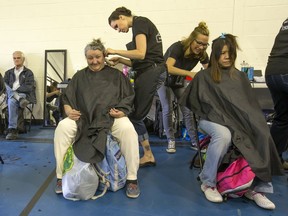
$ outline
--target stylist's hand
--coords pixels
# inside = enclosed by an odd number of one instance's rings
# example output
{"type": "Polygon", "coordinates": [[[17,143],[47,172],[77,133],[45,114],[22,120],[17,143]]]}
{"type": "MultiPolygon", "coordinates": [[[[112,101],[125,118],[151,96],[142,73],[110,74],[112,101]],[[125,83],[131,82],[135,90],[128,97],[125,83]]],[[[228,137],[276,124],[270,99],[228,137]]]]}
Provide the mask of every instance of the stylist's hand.
{"type": "Polygon", "coordinates": [[[60,95],[60,90],[56,90],[55,92],[54,90],[54,94],[58,96],[60,95]]]}
{"type": "Polygon", "coordinates": [[[120,63],[120,59],[122,58],[118,57],[113,57],[111,58],[106,60],[106,61],[110,66],[114,66],[120,63]]]}
{"type": "Polygon", "coordinates": [[[110,116],[111,116],[115,118],[120,118],[125,116],[125,114],[121,111],[117,109],[113,108],[112,109],[111,108],[109,112],[110,116]]]}
{"type": "Polygon", "coordinates": [[[194,77],[197,73],[198,72],[189,72],[189,77],[193,79],[194,77]]]}
{"type": "Polygon", "coordinates": [[[68,114],[68,117],[71,119],[76,121],[79,120],[79,119],[81,115],[80,111],[73,109],[71,109],[68,114]]]}
{"type": "Polygon", "coordinates": [[[105,56],[111,55],[115,55],[116,53],[117,52],[113,49],[109,48],[107,48],[105,54],[107,55],[105,56]]]}

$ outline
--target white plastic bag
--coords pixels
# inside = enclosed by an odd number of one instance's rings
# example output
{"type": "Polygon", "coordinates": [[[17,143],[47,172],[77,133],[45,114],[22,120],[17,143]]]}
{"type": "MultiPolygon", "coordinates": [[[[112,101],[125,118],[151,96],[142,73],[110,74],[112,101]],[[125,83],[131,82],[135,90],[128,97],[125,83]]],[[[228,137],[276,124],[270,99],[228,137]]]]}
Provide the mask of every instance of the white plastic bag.
{"type": "Polygon", "coordinates": [[[92,198],[95,194],[99,184],[99,178],[94,168],[90,163],[86,163],[79,160],[75,155],[72,146],[70,146],[65,156],[64,163],[64,174],[62,180],[62,186],[63,194],[64,198],[75,201],[80,200],[87,200],[92,198]]]}

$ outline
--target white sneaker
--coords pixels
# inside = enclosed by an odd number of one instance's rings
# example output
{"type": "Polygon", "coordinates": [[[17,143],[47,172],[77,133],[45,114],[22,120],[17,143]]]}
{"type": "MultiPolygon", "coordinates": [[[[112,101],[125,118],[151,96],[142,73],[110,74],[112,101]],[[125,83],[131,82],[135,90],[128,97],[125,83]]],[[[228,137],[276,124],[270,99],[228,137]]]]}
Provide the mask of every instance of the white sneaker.
{"type": "Polygon", "coordinates": [[[203,184],[201,184],[201,189],[204,193],[206,197],[206,199],[212,202],[214,202],[218,203],[223,202],[223,198],[216,188],[215,187],[211,187],[203,184]]]}
{"type": "MultiPolygon", "coordinates": [[[[198,151],[198,148],[197,143],[191,143],[190,149],[191,148],[193,150],[198,151]]],[[[201,153],[206,153],[207,149],[206,148],[202,148],[204,149],[201,149],[201,153]]]]}
{"type": "Polygon", "coordinates": [[[251,190],[249,190],[243,195],[247,198],[254,201],[259,207],[266,209],[272,210],[276,208],[274,203],[269,200],[266,196],[261,193],[256,192],[251,190]]]}
{"type": "Polygon", "coordinates": [[[166,152],[171,153],[175,153],[176,152],[175,141],[171,140],[169,140],[168,145],[168,149],[167,147],[166,152]]]}

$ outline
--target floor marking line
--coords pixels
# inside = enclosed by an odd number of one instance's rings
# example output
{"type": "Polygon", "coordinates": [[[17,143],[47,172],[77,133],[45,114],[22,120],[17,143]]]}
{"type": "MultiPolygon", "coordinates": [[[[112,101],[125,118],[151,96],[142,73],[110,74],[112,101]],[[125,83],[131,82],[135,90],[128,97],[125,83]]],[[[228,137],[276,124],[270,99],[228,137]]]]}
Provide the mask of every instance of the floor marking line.
{"type": "Polygon", "coordinates": [[[24,209],[22,211],[20,214],[20,216],[25,216],[29,215],[30,212],[38,201],[39,199],[47,188],[52,180],[55,176],[55,169],[56,171],[55,167],[53,170],[42,185],[40,187],[38,190],[24,209]]]}

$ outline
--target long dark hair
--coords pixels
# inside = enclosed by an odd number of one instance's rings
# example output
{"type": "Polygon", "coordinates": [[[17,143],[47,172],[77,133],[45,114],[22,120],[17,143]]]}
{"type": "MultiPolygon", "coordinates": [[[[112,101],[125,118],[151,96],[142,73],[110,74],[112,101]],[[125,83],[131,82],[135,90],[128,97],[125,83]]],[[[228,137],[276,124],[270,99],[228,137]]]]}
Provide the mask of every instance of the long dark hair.
{"type": "Polygon", "coordinates": [[[131,10],[128,9],[124,7],[119,7],[115,9],[111,14],[108,19],[108,21],[109,25],[110,25],[112,21],[117,20],[118,20],[120,15],[125,15],[123,16],[131,17],[132,15],[132,14],[131,10]]]}
{"type": "Polygon", "coordinates": [[[211,67],[211,75],[213,80],[218,83],[221,81],[221,67],[218,63],[222,52],[222,50],[225,45],[228,47],[229,53],[229,58],[231,62],[230,75],[231,77],[231,69],[236,67],[235,66],[235,62],[237,57],[237,49],[240,50],[240,48],[238,44],[235,36],[231,34],[222,34],[222,35],[214,40],[213,39],[212,45],[212,49],[210,57],[210,61],[208,67],[211,67]]]}

